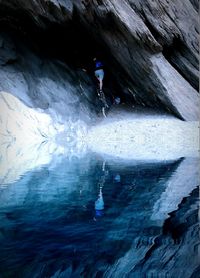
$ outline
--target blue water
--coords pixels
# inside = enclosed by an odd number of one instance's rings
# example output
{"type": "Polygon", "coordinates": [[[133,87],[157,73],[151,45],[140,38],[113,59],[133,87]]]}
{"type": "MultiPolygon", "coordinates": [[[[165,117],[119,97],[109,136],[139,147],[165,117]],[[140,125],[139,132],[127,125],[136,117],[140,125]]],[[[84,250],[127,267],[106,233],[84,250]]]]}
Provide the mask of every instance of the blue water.
{"type": "Polygon", "coordinates": [[[86,158],[69,160],[63,157],[41,168],[26,173],[17,180],[11,184],[5,184],[0,187],[0,277],[31,277],[153,277],[198,277],[198,212],[198,184],[194,184],[193,188],[188,196],[184,196],[174,212],[170,211],[166,219],[152,219],[155,204],[161,197],[174,174],[179,175],[178,170],[184,159],[162,163],[106,161],[98,157],[94,156],[86,158]]]}

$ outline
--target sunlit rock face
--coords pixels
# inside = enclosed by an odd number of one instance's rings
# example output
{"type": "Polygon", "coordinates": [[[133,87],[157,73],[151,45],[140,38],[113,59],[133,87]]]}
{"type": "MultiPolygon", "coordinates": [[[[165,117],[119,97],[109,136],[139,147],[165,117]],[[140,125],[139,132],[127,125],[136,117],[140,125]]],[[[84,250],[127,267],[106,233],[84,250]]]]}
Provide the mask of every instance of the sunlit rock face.
{"type": "Polygon", "coordinates": [[[109,0],[93,1],[80,0],[66,1],[30,1],[18,0],[12,1],[2,0],[0,4],[1,9],[0,16],[3,25],[12,29],[14,33],[19,34],[32,41],[37,40],[36,45],[41,44],[42,38],[46,38],[45,32],[50,32],[52,27],[59,32],[61,27],[63,31],[60,38],[53,33],[48,37],[49,41],[44,47],[44,52],[48,52],[49,45],[56,49],[62,49],[63,55],[74,60],[77,56],[87,56],[90,60],[98,43],[98,52],[106,56],[108,67],[117,85],[118,93],[128,96],[133,101],[141,104],[153,106],[163,106],[171,111],[181,118],[187,120],[195,120],[199,118],[198,72],[198,34],[197,11],[197,2],[186,0],[183,5],[181,0],[170,2],[166,0],[158,1],[141,0],[135,1],[130,0],[122,1],[109,0]],[[67,53],[63,50],[62,45],[71,50],[67,53]],[[84,35],[83,30],[88,31],[89,37],[84,35]],[[73,29],[76,24],[77,28],[73,29]]]}

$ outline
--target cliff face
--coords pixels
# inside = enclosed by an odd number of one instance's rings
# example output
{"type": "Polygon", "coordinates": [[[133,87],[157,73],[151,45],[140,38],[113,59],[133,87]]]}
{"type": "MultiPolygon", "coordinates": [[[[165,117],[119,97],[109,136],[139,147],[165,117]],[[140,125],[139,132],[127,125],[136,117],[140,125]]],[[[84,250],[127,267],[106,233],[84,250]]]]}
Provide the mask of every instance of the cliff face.
{"type": "Polygon", "coordinates": [[[96,50],[106,58],[111,75],[121,94],[129,97],[132,101],[153,107],[162,105],[182,119],[189,120],[198,120],[199,101],[198,88],[198,32],[197,21],[198,1],[192,0],[185,0],[183,4],[181,0],[171,2],[167,0],[139,0],[135,1],[129,0],[120,1],[112,0],[89,0],[85,1],[75,0],[68,1],[58,0],[38,0],[34,1],[16,0],[0,0],[0,17],[2,28],[12,30],[12,33],[18,34],[39,45],[44,37],[50,39],[43,50],[49,52],[51,47],[56,47],[55,51],[61,48],[67,61],[74,60],[79,56],[92,56],[96,50]]]}
{"type": "Polygon", "coordinates": [[[11,93],[24,103],[29,107],[40,109],[51,115],[55,122],[65,123],[70,119],[77,120],[81,119],[89,123],[95,113],[95,105],[94,89],[91,81],[88,76],[78,69],[73,71],[70,67],[56,59],[52,60],[41,58],[26,48],[27,47],[17,40],[13,40],[8,36],[4,34],[1,34],[0,41],[0,91],[11,93]]]}

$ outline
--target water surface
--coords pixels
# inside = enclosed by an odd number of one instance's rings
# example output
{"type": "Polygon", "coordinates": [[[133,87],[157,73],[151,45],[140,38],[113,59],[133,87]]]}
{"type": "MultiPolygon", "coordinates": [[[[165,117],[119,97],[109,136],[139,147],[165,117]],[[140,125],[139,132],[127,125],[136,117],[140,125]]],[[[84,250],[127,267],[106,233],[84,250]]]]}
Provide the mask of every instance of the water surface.
{"type": "Polygon", "coordinates": [[[68,158],[61,156],[56,157],[50,164],[28,171],[13,183],[3,184],[0,188],[0,271],[2,277],[98,277],[199,277],[197,272],[199,239],[198,234],[198,163],[197,159],[187,159],[183,158],[171,161],[154,162],[142,161],[124,161],[103,159],[96,155],[89,155],[82,158],[68,158]]]}

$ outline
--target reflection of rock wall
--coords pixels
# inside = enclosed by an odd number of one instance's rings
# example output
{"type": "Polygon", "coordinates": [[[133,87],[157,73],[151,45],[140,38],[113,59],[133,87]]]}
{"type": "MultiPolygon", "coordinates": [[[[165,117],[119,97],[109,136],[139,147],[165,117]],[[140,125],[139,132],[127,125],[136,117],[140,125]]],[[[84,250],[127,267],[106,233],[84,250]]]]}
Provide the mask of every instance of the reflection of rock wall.
{"type": "MultiPolygon", "coordinates": [[[[81,188],[83,196],[82,195],[80,202],[87,204],[88,200],[86,196],[88,191],[93,191],[94,189],[91,181],[83,177],[87,174],[88,170],[92,170],[92,163],[89,156],[71,159],[67,156],[65,154],[59,153],[59,149],[54,149],[52,154],[45,153],[45,150],[37,153],[38,157],[36,157],[32,164],[28,164],[29,160],[20,163],[20,167],[25,167],[21,173],[16,172],[20,170],[14,164],[14,169],[10,169],[13,174],[17,173],[21,175],[17,177],[13,175],[9,181],[10,183],[8,187],[1,187],[0,207],[18,206],[22,206],[25,201],[27,205],[33,205],[36,201],[39,205],[52,203],[52,205],[58,206],[67,202],[69,207],[65,209],[70,211],[70,202],[78,203],[78,200],[73,200],[73,194],[77,197],[81,188]],[[42,156],[40,162],[40,154],[42,156]],[[44,161],[43,157],[47,159],[44,161]],[[26,173],[25,170],[29,170],[26,173]]],[[[87,197],[91,199],[91,196],[87,197]]],[[[16,160],[20,162],[20,160],[16,160]]]]}
{"type": "Polygon", "coordinates": [[[188,196],[190,192],[194,189],[194,186],[199,186],[199,179],[200,175],[199,171],[199,159],[193,159],[185,158],[180,164],[174,172],[172,176],[166,184],[166,189],[162,194],[160,199],[155,203],[151,220],[160,220],[162,221],[168,217],[168,213],[173,211],[177,209],[183,198],[183,197],[188,196]]]}
{"type": "MultiPolygon", "coordinates": [[[[166,221],[169,225],[164,225],[164,231],[157,229],[153,226],[147,224],[148,220],[144,218],[142,219],[147,222],[144,228],[142,220],[141,222],[140,230],[130,239],[130,249],[110,267],[106,271],[105,277],[156,277],[179,277],[177,278],[199,277],[199,239],[198,202],[198,193],[199,189],[195,189],[197,184],[193,184],[193,192],[179,204],[178,210],[170,214],[170,218],[166,221]]],[[[137,221],[131,221],[128,226],[130,231],[133,228],[137,221]]]]}
{"type": "Polygon", "coordinates": [[[136,275],[143,273],[144,274],[149,273],[149,275],[156,275],[157,273],[161,274],[161,277],[169,274],[169,277],[185,278],[192,277],[196,278],[200,276],[199,263],[199,223],[198,219],[199,201],[199,188],[195,188],[188,197],[183,199],[179,206],[178,210],[170,214],[170,218],[165,223],[162,235],[155,239],[155,243],[149,251],[150,256],[148,255],[140,262],[136,266],[130,273],[136,275]]]}
{"type": "Polygon", "coordinates": [[[122,277],[126,276],[141,277],[153,273],[156,278],[158,273],[168,273],[170,277],[188,278],[193,273],[197,264],[196,255],[198,236],[196,212],[197,202],[197,194],[191,194],[167,220],[170,225],[164,225],[164,235],[161,226],[156,226],[151,217],[154,205],[161,197],[174,174],[183,176],[181,172],[176,171],[184,161],[156,163],[138,163],[130,164],[111,161],[107,161],[105,166],[106,174],[105,181],[102,191],[104,203],[104,214],[101,218],[94,221],[95,209],[95,202],[99,193],[99,182],[102,181],[103,161],[97,162],[96,158],[87,156],[81,159],[70,160],[61,156],[56,156],[49,165],[29,172],[16,182],[5,188],[0,188],[0,219],[1,223],[0,236],[0,249],[2,257],[0,261],[0,267],[2,274],[19,272],[22,277],[27,277],[26,273],[37,275],[38,273],[43,276],[50,277],[57,273],[59,278],[63,275],[67,277],[73,276],[81,277],[84,272],[84,277],[96,277],[97,273],[101,273],[101,277],[122,277]],[[181,244],[174,245],[174,238],[177,234],[176,230],[180,231],[180,238],[181,244]],[[114,180],[116,174],[120,175],[120,180],[114,180]],[[187,269],[183,272],[185,265],[187,269]]]}
{"type": "MultiPolygon", "coordinates": [[[[102,277],[171,277],[188,277],[197,271],[198,261],[198,245],[199,241],[198,228],[198,190],[195,189],[198,185],[197,173],[199,165],[199,160],[181,159],[173,164],[152,164],[151,166],[139,164],[135,167],[130,168],[129,173],[125,167],[121,178],[123,185],[130,193],[127,199],[125,188],[121,194],[126,201],[126,205],[119,211],[115,211],[111,204],[108,205],[112,216],[116,213],[117,218],[112,220],[112,224],[106,236],[106,246],[111,245],[110,240],[116,253],[119,257],[115,260],[111,266],[105,267],[105,273],[102,277]],[[168,185],[172,184],[176,181],[172,199],[165,200],[165,213],[160,214],[160,222],[150,218],[153,212],[154,214],[155,205],[162,197],[168,189],[168,185]],[[166,221],[167,213],[171,216],[166,221]],[[162,226],[165,220],[168,224],[164,224],[164,230],[162,226]],[[188,176],[184,170],[188,168],[188,176]],[[172,213],[174,209],[178,210],[172,213]],[[179,186],[176,185],[180,181],[179,186]]],[[[117,195],[114,195],[117,203],[117,195]]]]}

